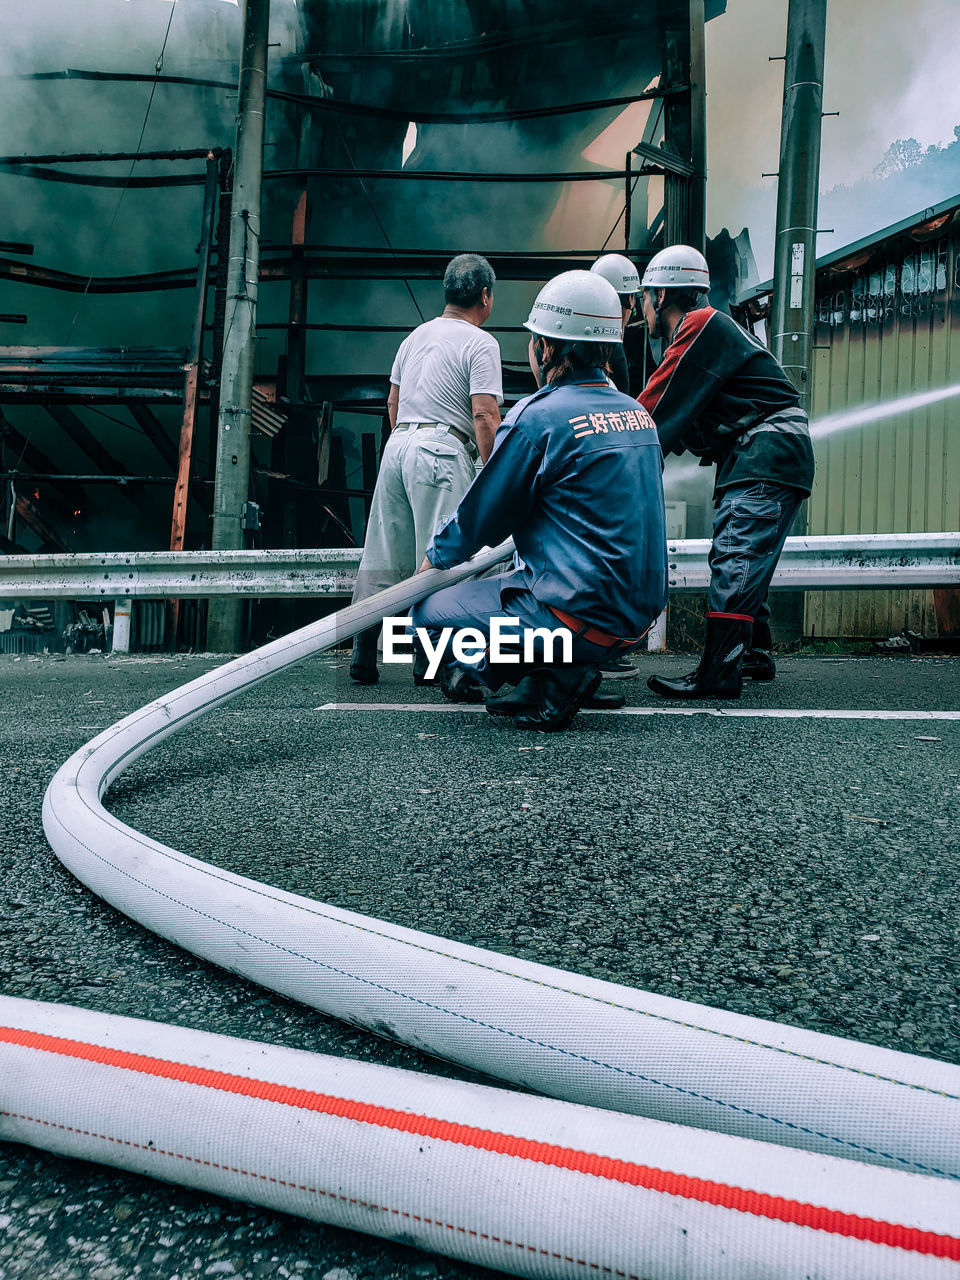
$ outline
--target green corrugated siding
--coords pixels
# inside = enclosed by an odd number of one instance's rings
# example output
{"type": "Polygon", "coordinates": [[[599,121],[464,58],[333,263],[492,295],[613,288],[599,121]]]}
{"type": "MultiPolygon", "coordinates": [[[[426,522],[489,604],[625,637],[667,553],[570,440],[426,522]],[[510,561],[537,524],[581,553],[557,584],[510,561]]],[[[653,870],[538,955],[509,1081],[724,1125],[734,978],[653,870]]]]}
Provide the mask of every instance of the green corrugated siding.
{"type": "MultiPolygon", "coordinates": [[[[922,243],[894,241],[858,272],[819,272],[813,379],[813,419],[872,402],[889,402],[910,394],[960,383],[960,351],[957,331],[960,326],[960,223],[956,219],[939,237],[922,243]]],[[[816,444],[817,473],[806,525],[810,534],[940,531],[960,529],[960,396],[861,428],[853,428],[816,444]]],[[[932,591],[883,591],[807,592],[804,625],[806,635],[880,637],[894,634],[905,626],[931,637],[939,634],[932,591]]]]}

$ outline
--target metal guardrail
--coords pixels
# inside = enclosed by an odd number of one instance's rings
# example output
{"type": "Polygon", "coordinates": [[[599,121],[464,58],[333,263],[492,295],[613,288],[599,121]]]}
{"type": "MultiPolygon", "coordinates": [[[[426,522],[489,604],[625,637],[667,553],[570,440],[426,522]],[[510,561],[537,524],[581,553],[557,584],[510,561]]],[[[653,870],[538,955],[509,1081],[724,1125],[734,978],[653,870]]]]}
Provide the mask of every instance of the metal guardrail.
{"type": "Polygon", "coordinates": [[[126,599],[203,598],[228,594],[260,598],[318,595],[341,597],[351,594],[362,551],[349,549],[150,552],[95,554],[12,555],[0,558],[0,599],[126,599]]]}
{"type": "MultiPolygon", "coordinates": [[[[351,594],[361,553],[357,548],[343,549],[56,554],[0,557],[0,599],[112,599],[202,598],[227,594],[265,598],[316,595],[342,598],[351,594]]],[[[789,537],[771,586],[776,590],[960,586],[960,532],[789,537]]],[[[671,592],[704,591],[709,583],[708,539],[682,539],[667,543],[671,592]]]]}
{"type": "MultiPolygon", "coordinates": [[[[788,538],[772,583],[772,590],[901,588],[960,586],[960,532],[936,532],[932,533],[810,536],[788,538]]],[[[710,577],[707,559],[711,541],[686,539],[667,543],[670,591],[706,590],[710,577]]]]}

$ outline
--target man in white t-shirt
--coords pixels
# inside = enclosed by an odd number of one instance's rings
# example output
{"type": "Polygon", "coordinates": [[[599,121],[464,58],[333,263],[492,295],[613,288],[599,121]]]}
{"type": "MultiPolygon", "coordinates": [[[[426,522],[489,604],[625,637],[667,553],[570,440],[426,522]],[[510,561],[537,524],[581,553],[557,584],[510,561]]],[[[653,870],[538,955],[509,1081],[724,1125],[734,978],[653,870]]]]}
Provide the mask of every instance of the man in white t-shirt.
{"type": "MultiPolygon", "coordinates": [[[[452,514],[476,475],[477,463],[485,463],[492,450],[503,400],[500,352],[496,339],[480,330],[492,312],[495,275],[487,260],[476,254],[460,254],[448,264],[443,280],[445,307],[442,315],[419,326],[402,342],[392,368],[387,408],[392,433],[382,457],[353,598],[355,603],[416,573],[439,521],[452,514]]],[[[377,656],[378,627],[356,635],[349,677],[358,684],[372,684],[378,681],[377,656]]]]}

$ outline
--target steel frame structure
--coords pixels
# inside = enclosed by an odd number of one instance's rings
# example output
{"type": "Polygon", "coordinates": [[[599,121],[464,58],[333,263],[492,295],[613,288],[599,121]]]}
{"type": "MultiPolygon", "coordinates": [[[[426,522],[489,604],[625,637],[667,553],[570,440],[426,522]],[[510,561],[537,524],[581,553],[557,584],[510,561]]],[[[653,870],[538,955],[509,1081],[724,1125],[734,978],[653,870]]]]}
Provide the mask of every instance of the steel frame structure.
{"type": "MultiPolygon", "coordinates": [[[[231,152],[217,148],[182,148],[168,151],[15,155],[0,156],[0,169],[49,182],[136,187],[203,185],[204,197],[197,267],[121,276],[79,276],[0,255],[0,278],[70,292],[105,294],[193,288],[195,297],[193,329],[183,351],[118,352],[99,349],[0,348],[0,403],[39,404],[55,415],[59,424],[105,476],[116,476],[128,496],[133,485],[158,482],[155,476],[124,475],[116,461],[110,462],[70,405],[123,404],[173,473],[170,548],[184,548],[193,444],[200,405],[208,405],[212,421],[210,457],[214,456],[226,298],[226,233],[230,216],[231,152]],[[183,163],[205,159],[206,169],[136,176],[84,171],[76,166],[137,159],[183,163]],[[174,449],[151,409],[151,402],[183,405],[179,446],[174,449]],[[206,324],[205,307],[210,283],[216,286],[213,321],[206,324]],[[212,362],[205,368],[202,342],[212,330],[212,362]]],[[[410,182],[577,183],[623,179],[625,200],[624,248],[631,253],[630,199],[639,176],[660,173],[665,181],[663,232],[701,244],[704,176],[703,59],[704,0],[689,0],[661,33],[659,82],[649,89],[623,97],[514,110],[433,113],[406,107],[400,114],[426,122],[513,119],[594,111],[644,100],[660,102],[666,148],[639,145],[640,166],[629,153],[622,170],[544,173],[415,171],[310,166],[309,144],[312,123],[331,111],[392,120],[391,109],[332,100],[312,94],[269,89],[266,97],[296,109],[303,132],[295,169],[266,171],[264,181],[299,181],[303,188],[288,243],[263,244],[257,280],[289,282],[288,317],[268,327],[286,330],[287,354],[275,378],[257,374],[261,417],[268,399],[274,412],[284,399],[382,415],[387,379],[316,375],[306,367],[306,333],[325,326],[310,323],[307,310],[310,279],[438,279],[453,252],[313,245],[306,238],[307,179],[379,179],[410,182]]],[[[540,281],[560,271],[589,264],[602,248],[540,253],[498,252],[495,247],[486,252],[500,279],[540,281]]],[[[147,76],[72,70],[30,77],[214,86],[214,82],[192,77],[147,76]]],[[[29,469],[17,472],[17,480],[74,488],[87,481],[60,475],[52,460],[30,450],[22,452],[29,469]]],[[[376,435],[363,439],[364,489],[372,489],[376,470],[376,435]]],[[[30,525],[46,546],[61,550],[67,545],[50,518],[30,525]]],[[[508,398],[524,393],[521,376],[507,369],[508,398]]],[[[27,254],[33,247],[0,241],[0,254],[27,254]]],[[[423,52],[457,59],[468,52],[455,48],[423,52]]],[[[333,489],[346,489],[345,476],[330,473],[333,489]]],[[[324,486],[305,483],[296,488],[321,493],[324,486]]],[[[285,516],[279,523],[285,531],[293,525],[285,516]]]]}

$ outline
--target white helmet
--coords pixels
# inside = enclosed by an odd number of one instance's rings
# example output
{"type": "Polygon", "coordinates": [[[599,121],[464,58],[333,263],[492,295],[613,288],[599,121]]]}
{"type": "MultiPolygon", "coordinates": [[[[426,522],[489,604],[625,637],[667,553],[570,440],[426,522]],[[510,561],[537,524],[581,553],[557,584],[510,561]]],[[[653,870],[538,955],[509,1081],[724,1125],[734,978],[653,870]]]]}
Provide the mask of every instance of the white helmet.
{"type": "Polygon", "coordinates": [[[559,341],[622,342],[622,310],[618,295],[613,286],[601,276],[585,270],[571,270],[556,276],[543,287],[534,302],[524,327],[536,334],[559,341]]]}
{"type": "Polygon", "coordinates": [[[636,266],[623,255],[613,253],[599,257],[590,268],[590,272],[598,274],[611,283],[619,294],[636,294],[640,287],[640,278],[636,266]]]}
{"type": "Polygon", "coordinates": [[[703,255],[693,247],[686,245],[675,245],[660,251],[652,257],[643,274],[642,287],[651,289],[678,287],[693,288],[707,293],[711,288],[708,265],[703,255]]]}

